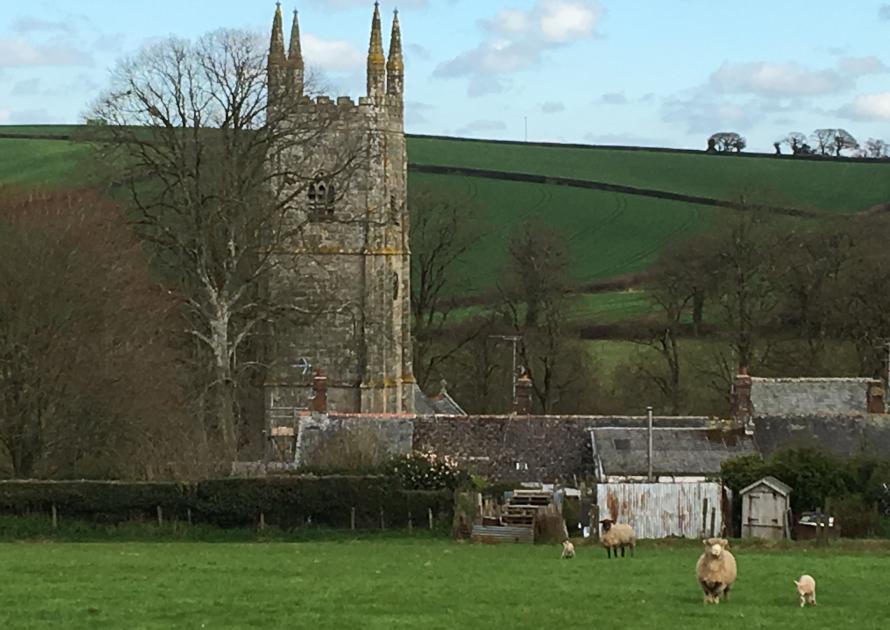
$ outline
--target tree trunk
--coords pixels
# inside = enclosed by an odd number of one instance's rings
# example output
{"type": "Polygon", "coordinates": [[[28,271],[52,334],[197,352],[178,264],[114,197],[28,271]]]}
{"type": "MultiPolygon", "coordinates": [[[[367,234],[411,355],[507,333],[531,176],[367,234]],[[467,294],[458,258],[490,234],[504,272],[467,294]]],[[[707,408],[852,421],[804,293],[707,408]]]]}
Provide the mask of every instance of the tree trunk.
{"type": "Polygon", "coordinates": [[[216,310],[216,314],[211,324],[211,336],[214,365],[213,408],[215,415],[217,437],[220,447],[224,450],[223,457],[232,457],[236,456],[237,441],[235,433],[235,386],[230,359],[229,320],[228,309],[224,303],[220,302],[216,310]]]}

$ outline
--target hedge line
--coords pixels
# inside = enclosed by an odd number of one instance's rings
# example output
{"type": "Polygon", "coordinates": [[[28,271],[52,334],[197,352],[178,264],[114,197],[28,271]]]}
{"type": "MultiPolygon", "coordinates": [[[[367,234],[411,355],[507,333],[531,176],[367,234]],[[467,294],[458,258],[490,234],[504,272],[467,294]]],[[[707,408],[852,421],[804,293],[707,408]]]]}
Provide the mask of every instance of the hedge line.
{"type": "Polygon", "coordinates": [[[162,518],[205,523],[223,527],[240,527],[257,525],[261,515],[265,523],[287,528],[310,524],[338,528],[355,528],[406,527],[410,517],[416,526],[427,527],[430,510],[436,523],[450,523],[453,499],[450,491],[407,491],[399,488],[387,477],[351,477],[347,476],[295,477],[260,479],[223,479],[186,483],[164,482],[145,483],[90,481],[0,481],[0,513],[21,515],[39,513],[50,514],[54,507],[59,517],[102,522],[117,522],[158,518],[158,507],[162,518]]]}

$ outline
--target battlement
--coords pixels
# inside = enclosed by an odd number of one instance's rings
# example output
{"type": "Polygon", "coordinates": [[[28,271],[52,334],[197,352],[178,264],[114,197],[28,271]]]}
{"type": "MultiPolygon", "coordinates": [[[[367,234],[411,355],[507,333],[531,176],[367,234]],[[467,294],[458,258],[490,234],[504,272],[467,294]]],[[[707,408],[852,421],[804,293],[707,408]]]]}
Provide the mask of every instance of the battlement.
{"type": "Polygon", "coordinates": [[[302,114],[315,115],[321,115],[346,119],[351,119],[388,114],[395,119],[401,118],[403,111],[403,106],[400,98],[387,95],[381,99],[362,96],[356,100],[349,96],[339,96],[335,98],[325,95],[314,96],[298,96],[296,111],[302,114]]]}

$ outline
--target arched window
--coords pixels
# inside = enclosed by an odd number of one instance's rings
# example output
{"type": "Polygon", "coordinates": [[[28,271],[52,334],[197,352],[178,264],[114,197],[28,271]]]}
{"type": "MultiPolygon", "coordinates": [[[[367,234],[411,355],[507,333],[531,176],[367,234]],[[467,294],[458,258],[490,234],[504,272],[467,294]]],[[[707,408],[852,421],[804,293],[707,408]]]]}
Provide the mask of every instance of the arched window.
{"type": "Polygon", "coordinates": [[[309,210],[312,217],[318,219],[331,218],[334,213],[335,189],[333,183],[327,178],[323,172],[320,172],[310,184],[307,193],[309,204],[309,210]]]}

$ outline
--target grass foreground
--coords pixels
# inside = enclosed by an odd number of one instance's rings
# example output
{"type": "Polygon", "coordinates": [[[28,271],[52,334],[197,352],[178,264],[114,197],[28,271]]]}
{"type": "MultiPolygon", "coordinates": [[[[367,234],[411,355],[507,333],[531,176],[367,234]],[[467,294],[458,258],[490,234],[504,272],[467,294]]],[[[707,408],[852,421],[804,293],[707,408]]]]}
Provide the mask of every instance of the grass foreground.
{"type": "Polygon", "coordinates": [[[700,543],[641,544],[634,559],[607,560],[601,548],[579,547],[575,560],[560,561],[558,546],[485,546],[454,543],[446,539],[405,537],[396,539],[340,538],[331,541],[252,543],[33,543],[2,543],[0,573],[3,583],[0,625],[5,628],[413,628],[709,628],[885,628],[890,611],[884,572],[890,564],[890,545],[835,546],[819,549],[794,546],[772,549],[748,545],[736,550],[740,575],[729,603],[705,607],[693,573],[700,543]],[[816,577],[819,607],[800,610],[792,579],[805,572],[816,577]]]}

